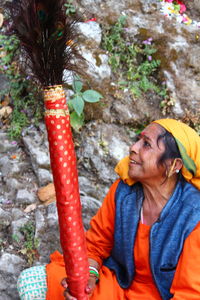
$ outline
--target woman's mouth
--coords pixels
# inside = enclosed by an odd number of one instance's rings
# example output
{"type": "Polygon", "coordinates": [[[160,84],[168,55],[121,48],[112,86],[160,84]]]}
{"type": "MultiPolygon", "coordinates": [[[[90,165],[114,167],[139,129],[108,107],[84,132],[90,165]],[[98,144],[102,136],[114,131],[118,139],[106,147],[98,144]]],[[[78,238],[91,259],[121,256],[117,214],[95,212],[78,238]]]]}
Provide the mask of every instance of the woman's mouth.
{"type": "Polygon", "coordinates": [[[135,161],[136,160],[131,159],[130,160],[130,164],[140,164],[135,161]]]}

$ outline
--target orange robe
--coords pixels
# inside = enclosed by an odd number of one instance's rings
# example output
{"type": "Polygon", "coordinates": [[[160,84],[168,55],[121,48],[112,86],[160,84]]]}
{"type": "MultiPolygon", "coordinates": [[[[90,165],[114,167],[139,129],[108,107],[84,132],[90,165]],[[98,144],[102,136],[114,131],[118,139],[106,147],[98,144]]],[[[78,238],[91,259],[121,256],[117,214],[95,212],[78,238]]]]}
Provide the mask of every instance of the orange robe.
{"type": "MultiPolygon", "coordinates": [[[[96,287],[90,300],[130,300],[134,299],[141,300],[162,300],[156,287],[153,280],[149,264],[149,234],[150,226],[146,225],[140,223],[137,234],[133,253],[136,267],[136,273],[131,286],[127,289],[122,289],[118,283],[114,273],[106,267],[102,265],[103,259],[109,256],[113,246],[115,214],[115,193],[119,180],[117,180],[111,187],[101,207],[91,221],[91,227],[86,234],[87,248],[89,257],[96,260],[101,267],[100,272],[100,280],[96,287]]],[[[170,299],[177,300],[200,300],[200,225],[199,223],[188,237],[185,242],[183,251],[180,257],[179,261],[170,292],[175,295],[170,299]]],[[[60,254],[57,252],[53,254],[52,261],[47,267],[48,289],[46,300],[64,300],[63,293],[63,289],[60,285],[62,278],[65,277],[64,263],[60,254]]]]}

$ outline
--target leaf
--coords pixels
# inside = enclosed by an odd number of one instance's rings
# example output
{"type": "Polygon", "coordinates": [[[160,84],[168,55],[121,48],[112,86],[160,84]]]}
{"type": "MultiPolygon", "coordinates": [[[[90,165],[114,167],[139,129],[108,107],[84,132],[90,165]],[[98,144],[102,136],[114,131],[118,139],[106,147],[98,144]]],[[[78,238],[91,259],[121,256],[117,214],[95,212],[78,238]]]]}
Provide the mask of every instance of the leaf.
{"type": "Polygon", "coordinates": [[[86,102],[88,102],[92,103],[97,102],[102,98],[104,97],[99,93],[93,90],[88,90],[86,91],[82,94],[83,98],[86,102]]]}
{"type": "Polygon", "coordinates": [[[84,106],[84,102],[81,96],[76,95],[73,99],[72,101],[72,105],[74,109],[79,116],[82,114],[84,106]]]}
{"type": "Polygon", "coordinates": [[[121,15],[118,20],[118,24],[119,22],[121,26],[122,24],[122,26],[126,24],[125,23],[127,18],[127,16],[123,15],[121,15]]]}
{"type": "Polygon", "coordinates": [[[73,81],[73,85],[71,86],[73,86],[73,90],[77,93],[81,91],[83,86],[82,82],[80,81],[82,80],[76,79],[73,81]]]}
{"type": "Polygon", "coordinates": [[[70,116],[70,123],[73,129],[77,131],[79,131],[79,129],[83,126],[84,122],[84,118],[83,113],[81,116],[77,115],[77,114],[75,111],[71,113],[70,116]]]}
{"type": "Polygon", "coordinates": [[[73,99],[72,101],[71,99],[67,101],[67,105],[70,111],[73,110],[73,99]]]}

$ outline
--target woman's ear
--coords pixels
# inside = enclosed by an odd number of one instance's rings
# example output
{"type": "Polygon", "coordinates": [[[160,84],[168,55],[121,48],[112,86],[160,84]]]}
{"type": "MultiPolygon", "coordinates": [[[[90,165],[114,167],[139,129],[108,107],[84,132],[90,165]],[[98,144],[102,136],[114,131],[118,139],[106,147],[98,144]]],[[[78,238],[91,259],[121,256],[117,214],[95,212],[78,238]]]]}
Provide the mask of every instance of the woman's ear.
{"type": "Polygon", "coordinates": [[[183,166],[183,162],[181,158],[176,158],[175,167],[175,172],[178,173],[179,173],[181,169],[183,166]]]}
{"type": "Polygon", "coordinates": [[[178,174],[180,171],[183,165],[182,159],[180,158],[176,158],[173,160],[171,160],[171,166],[169,167],[168,176],[167,176],[168,178],[175,174],[178,174]]]}

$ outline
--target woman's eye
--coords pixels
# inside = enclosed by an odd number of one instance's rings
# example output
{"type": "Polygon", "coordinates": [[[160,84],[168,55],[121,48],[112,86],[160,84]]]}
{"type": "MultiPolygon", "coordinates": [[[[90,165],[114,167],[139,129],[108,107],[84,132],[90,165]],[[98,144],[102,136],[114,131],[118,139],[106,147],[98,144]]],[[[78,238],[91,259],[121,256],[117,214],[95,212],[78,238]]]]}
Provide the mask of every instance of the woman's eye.
{"type": "Polygon", "coordinates": [[[151,147],[151,145],[146,141],[144,141],[144,145],[143,143],[144,147],[151,147]]]}

